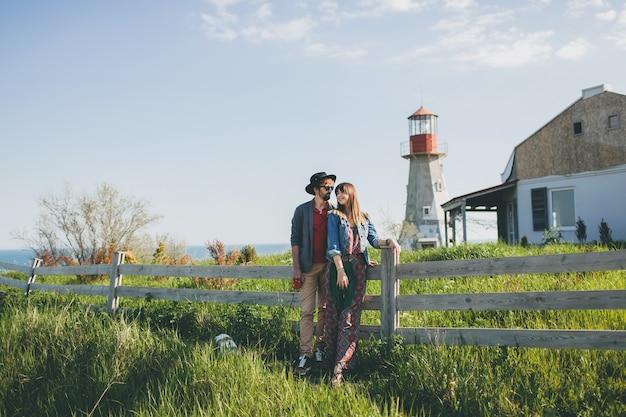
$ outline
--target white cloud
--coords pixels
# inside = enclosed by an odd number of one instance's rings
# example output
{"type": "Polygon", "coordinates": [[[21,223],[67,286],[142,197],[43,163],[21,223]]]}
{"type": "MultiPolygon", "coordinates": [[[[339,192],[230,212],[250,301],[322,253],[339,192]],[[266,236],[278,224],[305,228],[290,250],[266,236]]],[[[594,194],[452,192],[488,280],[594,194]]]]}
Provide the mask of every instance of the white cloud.
{"type": "Polygon", "coordinates": [[[405,0],[366,0],[363,4],[367,5],[371,5],[373,9],[382,12],[411,12],[420,11],[424,9],[428,3],[427,1],[405,0]]]}
{"type": "Polygon", "coordinates": [[[540,11],[544,9],[546,7],[551,5],[552,1],[553,0],[529,0],[526,5],[521,6],[519,10],[530,11],[540,11]]]}
{"type": "Polygon", "coordinates": [[[266,19],[272,16],[272,5],[269,3],[264,3],[261,7],[260,6],[254,14],[255,17],[262,20],[266,19]]]}
{"type": "Polygon", "coordinates": [[[436,52],[440,49],[436,46],[423,46],[415,49],[406,54],[391,57],[388,61],[392,63],[400,63],[414,60],[418,58],[426,59],[428,57],[436,57],[436,52]]]}
{"type": "Polygon", "coordinates": [[[358,19],[380,17],[388,14],[405,13],[417,13],[422,12],[432,6],[437,4],[437,0],[364,0],[359,3],[359,7],[338,13],[334,14],[335,20],[346,19],[358,19]]]}
{"type": "Polygon", "coordinates": [[[616,46],[622,48],[622,49],[626,49],[626,31],[621,31],[623,32],[615,32],[606,36],[605,38],[610,41],[614,42],[616,46]]]}
{"type": "Polygon", "coordinates": [[[498,27],[509,21],[514,20],[514,15],[513,11],[504,11],[500,12],[484,14],[469,18],[465,16],[455,19],[448,19],[439,22],[432,28],[449,32],[440,38],[438,42],[439,46],[447,50],[456,50],[461,48],[465,49],[485,44],[485,42],[492,42],[497,39],[500,39],[508,42],[511,36],[510,34],[504,34],[499,31],[498,27]]]}
{"type": "Polygon", "coordinates": [[[572,17],[578,17],[582,16],[586,9],[593,8],[598,8],[606,6],[604,0],[571,0],[567,2],[567,9],[566,14],[572,17]]]}
{"type": "Polygon", "coordinates": [[[491,13],[480,15],[476,18],[473,24],[483,26],[492,26],[502,24],[509,21],[515,20],[515,11],[511,10],[506,10],[499,12],[495,13],[491,13]]]}
{"type": "Polygon", "coordinates": [[[448,50],[452,50],[480,44],[485,40],[485,30],[483,27],[470,25],[462,30],[457,31],[449,35],[447,35],[441,38],[438,43],[441,47],[448,50]]]}
{"type": "Polygon", "coordinates": [[[208,0],[208,4],[212,4],[219,10],[224,10],[229,7],[241,2],[243,0],[208,0]]]}
{"type": "Polygon", "coordinates": [[[578,60],[585,56],[593,46],[584,38],[579,38],[571,42],[570,42],[561,48],[556,52],[556,56],[563,59],[574,60],[578,60]]]}
{"type": "MultiPolygon", "coordinates": [[[[626,11],[621,11],[619,15],[618,22],[621,26],[622,25],[626,26],[626,11]]],[[[626,10],[626,5],[624,7],[626,10]]]]}
{"type": "Polygon", "coordinates": [[[467,9],[472,7],[476,5],[476,4],[474,0],[446,0],[444,8],[449,9],[467,9]]]}
{"type": "Polygon", "coordinates": [[[314,43],[307,46],[306,50],[312,54],[335,58],[354,59],[363,56],[367,54],[366,50],[362,48],[352,49],[348,49],[335,45],[329,45],[321,43],[314,43]]]}
{"type": "Polygon", "coordinates": [[[316,23],[311,17],[306,17],[292,20],[286,23],[276,24],[269,24],[259,27],[253,25],[245,28],[241,31],[242,35],[251,40],[269,40],[288,41],[301,40],[307,38],[311,33],[316,24],[316,23]]]}
{"type": "Polygon", "coordinates": [[[496,68],[517,67],[549,59],[553,55],[562,59],[579,60],[587,56],[599,37],[607,39],[621,47],[625,44],[620,24],[626,29],[626,4],[621,11],[611,9],[606,0],[569,0],[563,3],[550,0],[528,0],[521,4],[481,0],[348,0],[303,0],[298,3],[273,3],[269,0],[207,0],[215,8],[212,14],[203,14],[202,18],[208,38],[224,40],[243,38],[251,42],[291,42],[309,54],[330,57],[353,58],[377,52],[368,50],[373,46],[386,45],[378,51],[383,61],[390,62],[405,62],[413,60],[446,61],[457,61],[496,68]],[[588,20],[595,18],[599,23],[575,27],[565,22],[563,16],[581,14],[588,20]],[[576,39],[554,48],[552,37],[556,32],[561,39],[576,39]],[[421,45],[406,43],[410,36],[415,36],[421,45]],[[419,16],[408,17],[407,13],[424,13],[419,16]],[[604,22],[615,22],[612,28],[604,22]],[[596,33],[599,27],[604,33],[596,33]]]}
{"type": "Polygon", "coordinates": [[[237,33],[233,30],[229,28],[229,25],[237,22],[237,17],[229,13],[222,11],[218,17],[209,14],[201,13],[201,18],[204,23],[204,27],[207,37],[223,40],[231,40],[237,37],[237,33]]]}
{"type": "Polygon", "coordinates": [[[322,19],[324,20],[336,22],[340,20],[338,13],[339,5],[334,1],[321,1],[318,6],[318,10],[319,9],[322,15],[322,19]]]}
{"type": "Polygon", "coordinates": [[[486,66],[494,68],[502,68],[523,66],[530,63],[548,59],[552,49],[547,40],[553,33],[549,31],[544,32],[538,32],[527,35],[518,36],[518,39],[513,39],[506,41],[487,42],[475,48],[456,57],[457,60],[465,62],[474,62],[486,66]]]}
{"type": "Polygon", "coordinates": [[[615,19],[618,13],[614,10],[608,10],[608,11],[596,14],[595,17],[599,20],[607,21],[611,21],[615,19]]]}

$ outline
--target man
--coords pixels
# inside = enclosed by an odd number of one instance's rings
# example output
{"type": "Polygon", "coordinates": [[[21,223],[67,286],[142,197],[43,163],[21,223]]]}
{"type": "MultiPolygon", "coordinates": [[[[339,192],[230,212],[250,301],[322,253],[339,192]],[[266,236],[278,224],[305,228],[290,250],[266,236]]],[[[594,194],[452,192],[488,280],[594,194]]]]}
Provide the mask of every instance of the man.
{"type": "Polygon", "coordinates": [[[319,172],[310,177],[310,182],[305,188],[307,193],[313,195],[313,199],[300,205],[296,208],[292,219],[291,240],[293,267],[293,277],[294,289],[301,285],[300,354],[296,371],[302,377],[310,371],[314,355],[316,364],[321,365],[324,346],[325,289],[324,278],[326,259],[327,237],[327,219],[328,211],[335,208],[329,201],[337,176],[319,172]],[[313,318],[315,310],[317,300],[318,312],[315,341],[313,344],[313,318]]]}

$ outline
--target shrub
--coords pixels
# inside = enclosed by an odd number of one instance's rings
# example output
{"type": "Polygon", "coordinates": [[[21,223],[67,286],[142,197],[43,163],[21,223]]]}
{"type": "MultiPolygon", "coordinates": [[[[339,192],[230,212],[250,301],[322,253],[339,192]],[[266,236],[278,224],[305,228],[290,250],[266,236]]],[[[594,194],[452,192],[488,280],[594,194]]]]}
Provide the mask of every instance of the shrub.
{"type": "Polygon", "coordinates": [[[562,243],[564,240],[560,228],[549,227],[551,228],[544,231],[542,238],[542,245],[557,244],[562,243]]]}
{"type": "Polygon", "coordinates": [[[258,257],[255,248],[249,245],[247,245],[242,248],[239,256],[238,263],[242,265],[255,265],[258,261],[258,257]]]}
{"type": "Polygon", "coordinates": [[[599,232],[600,240],[604,245],[608,245],[613,242],[612,238],[612,234],[611,230],[608,226],[604,219],[602,219],[600,224],[599,227],[599,232]]]}
{"type": "Polygon", "coordinates": [[[586,227],[586,226],[585,222],[579,217],[578,216],[578,220],[576,222],[576,229],[575,233],[578,240],[580,244],[586,243],[585,242],[587,238],[586,227]]]}

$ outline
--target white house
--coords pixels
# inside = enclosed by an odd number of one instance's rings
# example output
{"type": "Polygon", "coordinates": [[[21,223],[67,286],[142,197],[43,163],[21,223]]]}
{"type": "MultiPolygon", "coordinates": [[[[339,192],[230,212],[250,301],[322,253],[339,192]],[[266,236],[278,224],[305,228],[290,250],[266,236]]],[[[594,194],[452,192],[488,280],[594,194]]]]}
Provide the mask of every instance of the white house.
{"type": "Polygon", "coordinates": [[[613,240],[626,240],[626,111],[626,95],[614,93],[609,85],[605,84],[583,90],[580,98],[532,135],[515,147],[501,178],[502,184],[454,198],[443,204],[447,225],[447,241],[467,241],[466,224],[467,211],[497,212],[498,239],[511,244],[518,243],[524,237],[531,243],[542,243],[546,231],[560,232],[565,241],[576,242],[576,222],[582,220],[586,226],[587,241],[600,241],[599,226],[604,221],[611,231],[613,240]],[[456,219],[461,219],[463,232],[456,231],[456,219]]]}

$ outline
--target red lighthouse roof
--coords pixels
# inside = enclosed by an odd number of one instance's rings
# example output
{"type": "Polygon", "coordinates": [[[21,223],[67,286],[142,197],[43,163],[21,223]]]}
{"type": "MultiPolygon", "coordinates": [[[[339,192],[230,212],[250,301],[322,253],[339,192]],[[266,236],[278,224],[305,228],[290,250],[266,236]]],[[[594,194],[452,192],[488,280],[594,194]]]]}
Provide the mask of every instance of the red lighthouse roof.
{"type": "Polygon", "coordinates": [[[410,116],[409,117],[409,118],[417,116],[426,115],[435,115],[436,117],[436,114],[427,109],[423,106],[421,106],[417,111],[410,116]]]}

